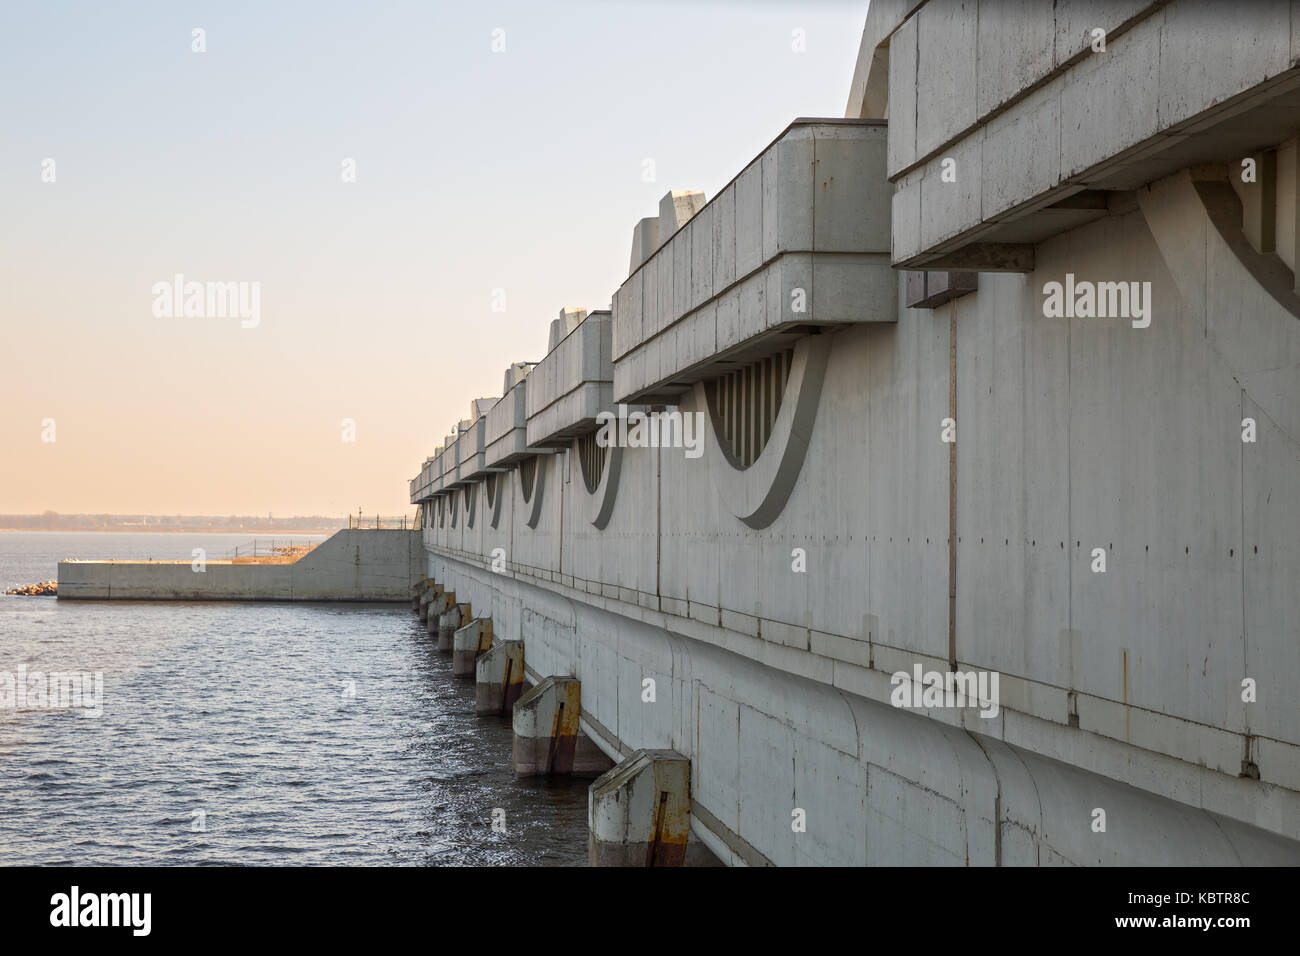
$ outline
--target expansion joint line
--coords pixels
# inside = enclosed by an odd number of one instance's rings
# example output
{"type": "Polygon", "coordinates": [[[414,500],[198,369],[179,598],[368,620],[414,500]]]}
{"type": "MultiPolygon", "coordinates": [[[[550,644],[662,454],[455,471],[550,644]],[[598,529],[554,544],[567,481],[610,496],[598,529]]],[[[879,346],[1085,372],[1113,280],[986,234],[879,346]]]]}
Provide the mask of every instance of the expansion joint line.
{"type": "MultiPolygon", "coordinates": [[[[948,597],[948,653],[950,670],[955,672],[957,668],[956,623],[957,526],[957,441],[954,433],[954,440],[948,444],[949,484],[949,507],[948,522],[949,526],[948,597]]],[[[956,352],[956,298],[949,301],[949,418],[953,423],[957,423],[956,352]]]]}

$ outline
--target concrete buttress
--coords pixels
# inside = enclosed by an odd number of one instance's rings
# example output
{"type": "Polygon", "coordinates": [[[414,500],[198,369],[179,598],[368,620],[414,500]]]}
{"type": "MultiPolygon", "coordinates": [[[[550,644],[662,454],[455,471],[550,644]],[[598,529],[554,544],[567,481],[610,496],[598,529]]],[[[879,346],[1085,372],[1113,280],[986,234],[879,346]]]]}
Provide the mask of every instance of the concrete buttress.
{"type": "Polygon", "coordinates": [[[474,677],[476,659],[491,648],[493,642],[492,619],[480,617],[472,619],[456,630],[453,637],[453,675],[459,677],[474,677]]]}
{"type": "Polygon", "coordinates": [[[513,768],[518,777],[557,774],[598,776],[609,768],[611,762],[579,728],[581,693],[581,682],[574,677],[552,676],[544,679],[519,698],[513,709],[513,768]]]}
{"type": "Polygon", "coordinates": [[[523,690],[524,666],[524,645],[522,641],[496,641],[475,661],[476,683],[476,713],[480,715],[492,714],[510,716],[523,690]]]}
{"type": "Polygon", "coordinates": [[[636,751],[594,782],[589,790],[589,866],[681,866],[685,864],[690,833],[691,804],[690,793],[690,760],[676,751],[644,749],[636,751]]]}

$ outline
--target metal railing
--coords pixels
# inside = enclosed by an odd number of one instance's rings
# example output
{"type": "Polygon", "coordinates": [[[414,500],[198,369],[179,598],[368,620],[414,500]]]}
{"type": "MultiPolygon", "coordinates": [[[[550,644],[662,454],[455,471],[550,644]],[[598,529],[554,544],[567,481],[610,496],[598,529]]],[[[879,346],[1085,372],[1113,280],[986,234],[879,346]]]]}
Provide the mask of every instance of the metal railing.
{"type": "Polygon", "coordinates": [[[420,527],[413,515],[388,516],[356,514],[348,517],[348,530],[380,529],[395,530],[412,530],[420,527]]]}
{"type": "Polygon", "coordinates": [[[230,560],[252,558],[291,558],[300,557],[322,542],[318,540],[298,539],[290,537],[271,537],[269,538],[255,538],[240,544],[226,551],[221,559],[230,560]]]}

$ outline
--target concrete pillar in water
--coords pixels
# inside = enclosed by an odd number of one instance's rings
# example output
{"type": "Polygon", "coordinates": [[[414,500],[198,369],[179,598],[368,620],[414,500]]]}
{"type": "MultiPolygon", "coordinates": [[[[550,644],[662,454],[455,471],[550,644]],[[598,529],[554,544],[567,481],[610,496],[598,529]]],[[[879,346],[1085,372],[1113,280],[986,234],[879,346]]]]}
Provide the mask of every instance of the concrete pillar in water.
{"type": "Polygon", "coordinates": [[[643,750],[634,752],[594,782],[589,790],[589,836],[588,859],[591,866],[681,866],[685,864],[690,833],[690,760],[674,750],[643,750]]]}
{"type": "Polygon", "coordinates": [[[440,616],[456,602],[454,592],[443,592],[441,584],[439,585],[435,594],[427,606],[426,631],[431,634],[437,634],[439,630],[439,624],[440,616]]]}
{"type": "Polygon", "coordinates": [[[491,618],[473,618],[456,630],[453,637],[453,675],[460,677],[475,677],[475,661],[492,646],[493,631],[491,618]]]}
{"type": "Polygon", "coordinates": [[[428,609],[430,604],[443,589],[441,585],[436,584],[432,579],[427,579],[419,589],[414,600],[413,606],[422,621],[427,621],[428,609]]]}
{"type": "Polygon", "coordinates": [[[522,641],[497,641],[476,660],[476,713],[480,715],[493,714],[509,717],[523,690],[524,666],[524,646],[522,641]]]}
{"type": "Polygon", "coordinates": [[[421,600],[425,591],[431,583],[430,579],[426,576],[421,576],[419,580],[411,587],[411,605],[412,611],[418,613],[421,600]]]}
{"type": "Polygon", "coordinates": [[[448,602],[446,610],[439,616],[438,627],[437,650],[451,652],[454,648],[454,637],[455,631],[464,626],[472,617],[471,603],[456,603],[453,594],[448,602]]]}
{"type": "Polygon", "coordinates": [[[513,768],[518,777],[553,774],[566,774],[578,776],[598,776],[610,767],[611,762],[579,728],[581,685],[576,678],[564,676],[550,676],[538,683],[516,701],[513,710],[513,768]]]}

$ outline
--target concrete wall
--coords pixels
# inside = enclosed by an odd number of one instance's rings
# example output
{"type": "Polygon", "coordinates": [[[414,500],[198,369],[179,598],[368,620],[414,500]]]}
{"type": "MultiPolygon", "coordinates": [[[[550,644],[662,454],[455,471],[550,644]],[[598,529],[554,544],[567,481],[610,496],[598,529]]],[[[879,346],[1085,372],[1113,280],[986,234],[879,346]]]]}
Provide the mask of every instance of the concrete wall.
{"type": "MultiPolygon", "coordinates": [[[[679,411],[705,414],[704,455],[637,447],[611,450],[597,491],[588,492],[572,448],[537,458],[536,486],[526,498],[517,468],[500,477],[500,508],[431,527],[424,534],[430,574],[524,648],[530,674],[580,677],[584,727],[613,756],[638,748],[673,748],[691,758],[696,833],[729,863],[1298,863],[1300,855],[1300,423],[1300,311],[1292,262],[1244,250],[1241,203],[1227,181],[1232,156],[1293,141],[1300,116],[1291,3],[1216,6],[1196,0],[1004,5],[997,0],[902,0],[871,5],[849,115],[890,115],[887,149],[893,263],[920,255],[936,269],[972,268],[984,245],[1016,246],[967,293],[934,310],[904,308],[904,277],[862,307],[898,320],[797,330],[796,353],[826,355],[824,370],[791,376],[769,444],[747,470],[725,455],[701,386],[681,394],[679,411]],[[892,674],[917,667],[998,674],[999,709],[891,706],[892,674]],[[1149,282],[1150,320],[1046,317],[1045,283],[1149,282]],[[1106,53],[1088,47],[1092,26],[1108,29],[1106,53]],[[807,811],[807,834],[790,828],[794,810],[807,811]],[[642,700],[644,679],[657,682],[657,702],[642,700]],[[942,178],[943,159],[956,159],[955,179],[942,178]],[[955,420],[956,443],[944,441],[945,418],[955,420]]],[[[663,250],[641,265],[628,316],[711,294],[658,276],[663,250]]],[[[726,362],[718,342],[702,361],[695,336],[661,340],[660,370],[726,362]]],[[[1277,180],[1277,220],[1294,213],[1294,169],[1277,180]]],[[[718,220],[714,219],[685,222],[676,238],[707,234],[718,220]]],[[[1278,226],[1278,244],[1294,261],[1294,223],[1278,226]]],[[[620,357],[639,341],[616,334],[620,357]]]]}
{"type": "Polygon", "coordinates": [[[641,747],[672,748],[692,759],[693,831],[726,863],[745,865],[1035,865],[1294,864],[1300,861],[1300,845],[1227,817],[1183,805],[1052,758],[759,663],[756,641],[732,640],[733,651],[668,630],[657,615],[640,621],[567,594],[450,560],[434,559],[432,573],[482,614],[491,612],[495,634],[524,641],[530,678],[566,673],[582,680],[583,730],[614,758],[641,747]],[[796,835],[790,824],[795,809],[806,813],[807,831],[796,835]],[[1107,830],[1097,834],[1090,825],[1098,808],[1107,813],[1107,830]],[[647,678],[656,682],[656,701],[647,704],[642,696],[647,678]]]}
{"type": "MultiPolygon", "coordinates": [[[[937,312],[899,308],[899,323],[836,332],[807,455],[785,508],[766,529],[745,528],[729,507],[736,488],[718,479],[712,433],[698,461],[674,449],[624,449],[615,507],[604,531],[589,522],[593,504],[570,453],[539,458],[542,498],[533,529],[515,470],[503,476],[503,509],[496,529],[480,522],[426,532],[431,574],[496,622],[496,633],[525,640],[530,668],[584,679],[584,705],[627,747],[672,746],[710,761],[684,741],[644,730],[651,713],[626,707],[641,679],[625,657],[631,634],[643,624],[677,651],[658,673],[683,696],[677,704],[708,713],[741,659],[764,669],[773,689],[752,696],[750,721],[774,734],[763,746],[786,753],[794,717],[822,697],[898,728],[897,747],[914,749],[926,734],[988,737],[1039,759],[1073,764],[1097,807],[1117,785],[1178,833],[1194,808],[1265,830],[1289,854],[1300,837],[1300,714],[1291,691],[1300,679],[1300,529],[1297,418],[1300,324],[1266,301],[1210,225],[1197,196],[1174,181],[1152,189],[1147,205],[1041,243],[1036,273],[982,276],[980,290],[937,312]],[[931,709],[926,716],[889,713],[890,674],[915,665],[943,670],[949,658],[949,585],[958,666],[1000,672],[1001,712],[992,720],[967,711],[931,709]],[[1068,270],[1082,279],[1134,274],[1152,282],[1154,321],[1141,331],[1125,320],[1043,318],[1041,287],[1068,270]],[[954,363],[957,418],[955,584],[949,577],[949,451],[939,423],[949,415],[950,357],[954,363]],[[722,660],[708,678],[684,677],[679,661],[722,660]],[[1259,442],[1243,445],[1240,422],[1248,414],[1262,422],[1259,442]],[[1244,678],[1259,682],[1258,702],[1242,702],[1244,678]],[[1173,271],[1201,277],[1199,290],[1180,287],[1173,271]],[[794,548],[807,552],[807,572],[791,571],[794,548]],[[1097,547],[1107,550],[1107,572],[1091,571],[1097,547]],[[499,547],[506,573],[485,571],[499,547]],[[1239,777],[1245,760],[1257,767],[1259,781],[1239,777]]],[[[787,827],[732,830],[770,859],[781,859],[787,827]]],[[[900,808],[944,768],[935,764],[891,780],[900,808]]],[[[1155,862],[1174,850],[1127,837],[1113,860],[1155,862]]],[[[1093,860],[1083,835],[1074,850],[1037,839],[1039,859],[1093,860]]],[[[725,789],[703,805],[722,821],[735,813],[725,789]]],[[[1049,809],[1088,832],[1088,820],[1060,805],[1049,809]]],[[[932,838],[959,858],[956,830],[932,838]]],[[[722,785],[697,768],[701,797],[722,785]]],[[[836,748],[829,725],[807,743],[836,748]]],[[[1081,795],[1072,783],[1058,791],[1062,801],[1081,795]]],[[[875,819],[869,806],[854,825],[875,819]]]]}
{"type": "Polygon", "coordinates": [[[143,562],[61,561],[58,568],[59,599],[124,600],[359,601],[409,601],[412,587],[424,572],[424,555],[418,530],[340,530],[295,563],[278,565],[207,562],[205,571],[197,572],[190,562],[143,562]]]}

